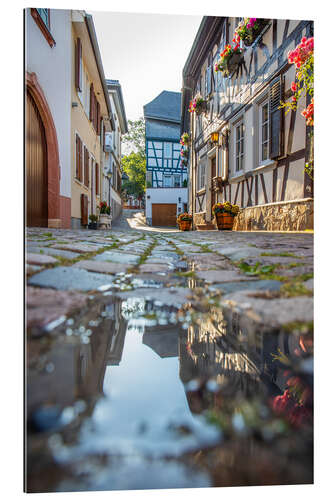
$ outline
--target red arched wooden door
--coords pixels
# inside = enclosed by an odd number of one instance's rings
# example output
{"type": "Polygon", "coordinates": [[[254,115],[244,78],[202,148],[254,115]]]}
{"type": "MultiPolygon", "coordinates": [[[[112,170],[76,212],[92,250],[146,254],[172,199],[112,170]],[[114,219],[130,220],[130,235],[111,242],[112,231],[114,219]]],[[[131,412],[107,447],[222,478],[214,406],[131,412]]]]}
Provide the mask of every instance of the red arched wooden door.
{"type": "Polygon", "coordinates": [[[26,110],[26,222],[27,226],[47,227],[48,223],[48,199],[47,194],[48,190],[47,177],[47,150],[44,126],[38,109],[31,95],[27,91],[26,110]]]}

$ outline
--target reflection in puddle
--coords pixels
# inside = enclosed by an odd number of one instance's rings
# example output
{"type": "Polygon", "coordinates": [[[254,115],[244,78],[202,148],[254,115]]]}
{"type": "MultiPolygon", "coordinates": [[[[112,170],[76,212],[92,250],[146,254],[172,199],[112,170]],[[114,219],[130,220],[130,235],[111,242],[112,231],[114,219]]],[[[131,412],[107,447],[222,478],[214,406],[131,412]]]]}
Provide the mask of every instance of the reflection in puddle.
{"type": "Polygon", "coordinates": [[[188,306],[180,310],[137,297],[121,301],[105,294],[77,317],[66,321],[51,336],[28,341],[28,374],[27,401],[28,435],[27,440],[28,492],[194,487],[264,484],[312,483],[312,333],[281,331],[266,331],[244,320],[237,313],[212,306],[208,313],[199,312],[188,306]]]}

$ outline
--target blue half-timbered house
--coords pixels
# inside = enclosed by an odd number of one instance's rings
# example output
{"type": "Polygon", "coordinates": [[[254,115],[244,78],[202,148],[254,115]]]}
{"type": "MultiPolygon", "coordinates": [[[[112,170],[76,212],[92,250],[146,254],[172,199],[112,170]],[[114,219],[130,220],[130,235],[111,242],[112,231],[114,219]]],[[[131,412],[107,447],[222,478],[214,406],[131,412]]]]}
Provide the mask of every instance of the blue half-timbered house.
{"type": "Polygon", "coordinates": [[[180,153],[181,149],[180,142],[181,98],[181,93],[167,91],[163,91],[153,100],[144,106],[145,129],[146,135],[146,155],[147,159],[146,176],[147,185],[146,196],[146,219],[148,224],[156,226],[176,226],[177,215],[187,209],[187,168],[182,165],[180,153]]]}

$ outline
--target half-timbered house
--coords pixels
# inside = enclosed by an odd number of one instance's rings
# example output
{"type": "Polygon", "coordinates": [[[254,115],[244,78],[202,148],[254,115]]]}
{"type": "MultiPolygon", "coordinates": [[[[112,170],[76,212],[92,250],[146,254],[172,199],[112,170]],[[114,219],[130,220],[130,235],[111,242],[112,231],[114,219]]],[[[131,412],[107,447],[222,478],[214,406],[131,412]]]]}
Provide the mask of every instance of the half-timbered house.
{"type": "Polygon", "coordinates": [[[176,226],[177,214],[187,210],[187,168],[181,165],[180,127],[181,111],[181,94],[177,92],[163,91],[153,100],[144,106],[145,129],[146,139],[146,156],[147,160],[146,173],[146,220],[149,225],[160,226],[176,226]]]}
{"type": "Polygon", "coordinates": [[[313,228],[313,181],[305,171],[305,164],[309,161],[311,145],[309,130],[301,113],[307,104],[305,97],[298,102],[298,109],[287,114],[280,107],[280,102],[290,100],[292,96],[291,84],[295,79],[295,67],[288,63],[288,52],[294,49],[304,36],[313,36],[313,22],[307,21],[268,19],[253,44],[245,47],[241,41],[242,55],[237,66],[225,77],[221,71],[215,72],[213,68],[226,44],[231,43],[240,18],[214,17],[204,17],[183,70],[181,132],[190,132],[189,205],[195,228],[206,229],[215,227],[212,207],[214,203],[228,201],[243,208],[234,223],[234,230],[301,230],[313,228]],[[199,94],[207,101],[204,113],[188,113],[189,101],[199,94]]]}

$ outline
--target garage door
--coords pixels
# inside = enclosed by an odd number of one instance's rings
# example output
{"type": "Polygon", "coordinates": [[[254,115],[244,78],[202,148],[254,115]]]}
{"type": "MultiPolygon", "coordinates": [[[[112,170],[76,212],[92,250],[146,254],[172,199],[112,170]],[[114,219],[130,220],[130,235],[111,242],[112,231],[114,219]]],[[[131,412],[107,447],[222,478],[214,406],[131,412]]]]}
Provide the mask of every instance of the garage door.
{"type": "Polygon", "coordinates": [[[177,215],[177,204],[152,204],[152,226],[169,226],[174,227],[178,224],[176,223],[177,215]]]}

